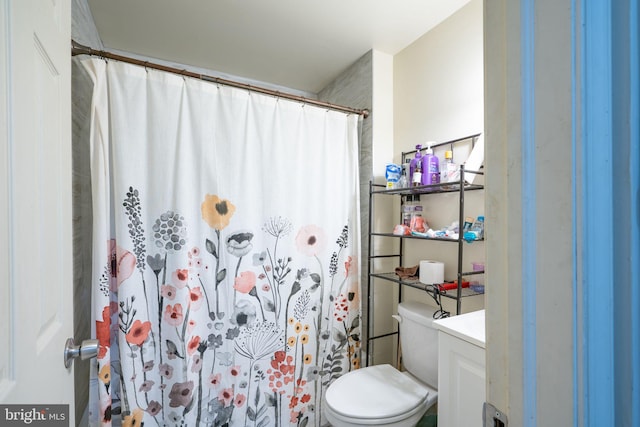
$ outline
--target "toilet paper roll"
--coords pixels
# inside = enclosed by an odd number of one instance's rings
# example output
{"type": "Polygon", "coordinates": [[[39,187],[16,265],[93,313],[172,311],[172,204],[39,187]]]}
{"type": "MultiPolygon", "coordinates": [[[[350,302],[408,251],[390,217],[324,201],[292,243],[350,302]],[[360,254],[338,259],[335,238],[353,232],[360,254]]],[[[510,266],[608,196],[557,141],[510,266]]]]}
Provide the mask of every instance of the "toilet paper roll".
{"type": "Polygon", "coordinates": [[[420,261],[419,281],[424,284],[439,284],[444,282],[444,263],[436,261],[430,260],[420,261]]]}

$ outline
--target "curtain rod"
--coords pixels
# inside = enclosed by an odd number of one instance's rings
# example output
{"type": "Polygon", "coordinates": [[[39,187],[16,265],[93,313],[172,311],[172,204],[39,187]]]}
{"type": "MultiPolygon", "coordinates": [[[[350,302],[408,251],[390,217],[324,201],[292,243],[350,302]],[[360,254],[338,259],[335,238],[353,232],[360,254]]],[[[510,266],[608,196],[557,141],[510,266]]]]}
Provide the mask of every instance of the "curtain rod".
{"type": "Polygon", "coordinates": [[[107,59],[111,59],[136,65],[198,79],[224,85],[247,90],[278,98],[282,98],[341,112],[357,114],[367,118],[369,114],[369,110],[363,108],[362,110],[330,103],[261,87],[213,76],[198,73],[150,62],[112,53],[107,51],[93,49],[87,46],[82,45],[71,39],[72,45],[71,50],[72,56],[83,55],[87,55],[98,56],[107,59]]]}

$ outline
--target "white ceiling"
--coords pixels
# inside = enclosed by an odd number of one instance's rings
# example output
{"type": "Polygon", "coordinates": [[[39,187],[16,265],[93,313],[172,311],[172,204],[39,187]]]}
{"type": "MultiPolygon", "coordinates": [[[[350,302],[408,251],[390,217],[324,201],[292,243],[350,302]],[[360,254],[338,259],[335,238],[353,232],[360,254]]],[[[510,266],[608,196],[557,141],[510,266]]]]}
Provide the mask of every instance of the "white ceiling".
{"type": "Polygon", "coordinates": [[[466,4],[468,0],[183,0],[88,0],[98,31],[106,49],[122,51],[206,69],[315,94],[364,54],[373,49],[394,55],[466,4]]]}

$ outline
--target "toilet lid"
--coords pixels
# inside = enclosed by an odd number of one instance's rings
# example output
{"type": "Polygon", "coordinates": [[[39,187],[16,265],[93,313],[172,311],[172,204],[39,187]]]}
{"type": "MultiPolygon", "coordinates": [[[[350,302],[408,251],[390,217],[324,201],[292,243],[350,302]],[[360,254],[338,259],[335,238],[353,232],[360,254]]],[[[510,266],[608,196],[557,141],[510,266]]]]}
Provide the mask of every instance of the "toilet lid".
{"type": "Polygon", "coordinates": [[[369,418],[376,419],[392,417],[409,412],[426,401],[429,393],[428,388],[389,365],[385,364],[372,366],[354,371],[340,377],[328,388],[325,396],[327,404],[333,411],[348,417],[364,419],[369,418]]]}

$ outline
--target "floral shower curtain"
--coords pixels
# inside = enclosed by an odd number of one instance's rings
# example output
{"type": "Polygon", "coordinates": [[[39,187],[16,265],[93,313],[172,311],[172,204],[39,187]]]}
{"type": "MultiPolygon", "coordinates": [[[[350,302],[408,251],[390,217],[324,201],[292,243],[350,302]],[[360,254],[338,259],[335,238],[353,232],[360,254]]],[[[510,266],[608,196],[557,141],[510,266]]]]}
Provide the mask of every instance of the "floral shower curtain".
{"type": "Polygon", "coordinates": [[[93,220],[93,313],[100,352],[93,366],[90,418],[92,425],[163,426],[322,426],[322,394],[336,377],[359,367],[360,333],[357,117],[117,62],[91,58],[83,63],[94,81],[91,133],[93,220]]]}

